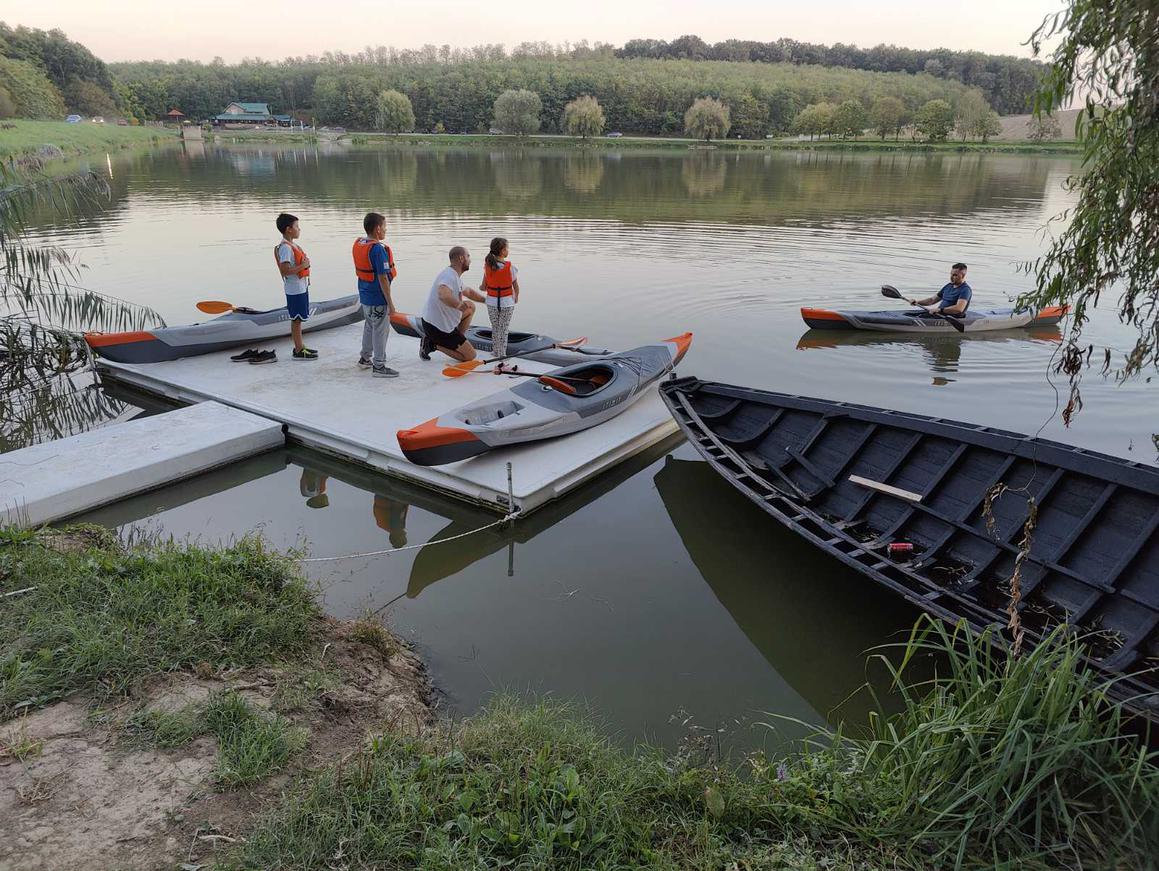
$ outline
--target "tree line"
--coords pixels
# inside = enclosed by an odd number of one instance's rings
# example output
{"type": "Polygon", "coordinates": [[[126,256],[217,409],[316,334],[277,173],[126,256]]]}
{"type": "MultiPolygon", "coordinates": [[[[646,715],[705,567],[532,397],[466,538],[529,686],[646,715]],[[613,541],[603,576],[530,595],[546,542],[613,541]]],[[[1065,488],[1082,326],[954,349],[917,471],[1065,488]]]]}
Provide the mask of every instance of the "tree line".
{"type": "Polygon", "coordinates": [[[694,35],[685,35],[671,41],[652,39],[632,39],[615,51],[616,57],[629,58],[712,60],[727,62],[781,63],[855,69],[878,72],[924,73],[978,88],[991,106],[1001,114],[1016,114],[1030,111],[1032,97],[1047,68],[1043,62],[1009,56],[945,49],[919,50],[883,44],[868,48],[838,43],[831,45],[807,43],[785,38],[769,42],[733,39],[711,44],[694,35]]]}
{"type": "Polygon", "coordinates": [[[562,133],[564,106],[582,96],[592,96],[603,110],[606,130],[647,135],[679,135],[685,131],[685,114],[697,98],[712,97],[729,107],[731,137],[754,138],[791,133],[798,114],[811,103],[856,101],[868,110],[881,95],[895,97],[911,113],[935,98],[955,105],[967,89],[959,82],[929,76],[778,64],[738,64],[708,61],[625,59],[606,56],[557,58],[530,56],[405,64],[289,60],[276,64],[255,61],[233,64],[180,61],[113,64],[112,68],[137,118],[161,118],[174,105],[193,120],[216,116],[232,100],[264,101],[277,111],[355,130],[380,129],[379,96],[393,90],[408,98],[419,131],[485,132],[494,126],[494,103],[507,90],[527,90],[539,96],[542,132],[562,133]]]}
{"type": "Polygon", "coordinates": [[[47,31],[23,27],[12,27],[0,21],[0,117],[54,118],[62,116],[67,109],[90,115],[114,114],[122,103],[107,65],[81,44],[70,40],[58,29],[47,31]]]}
{"type": "Polygon", "coordinates": [[[497,44],[465,49],[429,46],[414,51],[372,47],[355,54],[337,53],[272,62],[136,62],[107,65],[58,30],[44,31],[0,24],[0,116],[59,117],[66,111],[120,115],[141,121],[162,119],[172,107],[194,120],[209,119],[234,100],[267,102],[274,111],[310,121],[356,129],[484,132],[494,127],[518,133],[529,125],[497,124],[496,100],[507,91],[530,92],[538,101],[536,130],[597,135],[592,122],[568,126],[564,109],[583,96],[592,98],[600,112],[600,129],[647,135],[759,138],[796,133],[814,136],[850,136],[872,126],[885,136],[911,126],[929,139],[941,139],[947,112],[951,127],[979,139],[993,134],[997,122],[990,115],[1023,101],[1044,67],[1040,64],[967,52],[917,52],[885,46],[864,50],[846,46],[815,46],[783,39],[771,44],[731,40],[711,46],[694,36],[671,41],[632,40],[619,50],[610,45],[521,43],[509,51],[497,44]],[[694,102],[711,98],[728,112],[723,124],[715,108],[710,119],[694,102]],[[701,120],[689,125],[688,112],[701,120]]]}

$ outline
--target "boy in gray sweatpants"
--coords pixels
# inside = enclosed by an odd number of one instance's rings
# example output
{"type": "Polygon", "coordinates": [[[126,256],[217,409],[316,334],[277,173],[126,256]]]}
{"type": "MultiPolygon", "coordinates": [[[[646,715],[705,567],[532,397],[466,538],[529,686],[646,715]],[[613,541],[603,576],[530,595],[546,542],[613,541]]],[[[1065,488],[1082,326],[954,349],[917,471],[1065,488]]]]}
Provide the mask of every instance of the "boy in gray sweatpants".
{"type": "Polygon", "coordinates": [[[389,316],[395,312],[391,294],[391,284],[397,272],[390,249],[383,242],[386,236],[386,220],[384,215],[372,211],[364,217],[365,236],[355,240],[352,251],[364,321],[362,344],[358,366],[371,369],[374,377],[398,377],[398,371],[386,366],[385,350],[390,331],[389,316]]]}

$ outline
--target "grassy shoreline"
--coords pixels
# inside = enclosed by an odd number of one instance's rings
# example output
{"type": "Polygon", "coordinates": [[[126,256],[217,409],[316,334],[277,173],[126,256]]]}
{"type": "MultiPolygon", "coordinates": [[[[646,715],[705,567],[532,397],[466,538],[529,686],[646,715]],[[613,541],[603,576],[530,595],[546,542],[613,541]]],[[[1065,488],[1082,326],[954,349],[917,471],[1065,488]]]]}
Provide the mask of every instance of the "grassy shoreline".
{"type": "Polygon", "coordinates": [[[0,161],[20,161],[37,160],[41,163],[158,144],[167,141],[178,142],[176,130],[169,128],[119,126],[115,124],[95,124],[87,121],[74,124],[52,121],[13,120],[0,123],[13,126],[0,129],[0,161]]]}
{"type": "MultiPolygon", "coordinates": [[[[561,869],[688,868],[853,868],[857,869],[1147,867],[1159,848],[1159,772],[1156,754],[1129,737],[1099,678],[1080,669],[1078,646],[1061,637],[1013,660],[981,640],[923,622],[908,643],[903,663],[935,653],[945,665],[936,681],[904,689],[903,711],[871,718],[864,739],[825,733],[784,759],[719,760],[708,743],[690,743],[674,753],[645,747],[625,752],[592,717],[568,706],[502,697],[468,720],[407,730],[372,704],[400,687],[370,682],[353,708],[334,684],[335,657],[347,657],[348,675],[380,662],[390,674],[405,666],[397,640],[378,624],[363,621],[335,635],[319,635],[320,611],[291,559],[250,538],[220,549],[155,542],[131,547],[92,527],[64,533],[0,530],[0,594],[16,592],[0,611],[0,758],[21,763],[0,767],[0,781],[31,771],[53,752],[64,767],[77,756],[37,720],[86,692],[123,741],[127,730],[147,748],[117,762],[129,775],[134,764],[200,764],[205,790],[155,818],[141,862],[126,861],[116,839],[106,849],[116,867],[154,867],[159,843],[191,841],[207,842],[200,859],[231,868],[421,867],[425,868],[548,867],[561,869]],[[165,693],[200,676],[209,680],[209,694],[164,707],[165,693]],[[369,705],[371,712],[336,737],[323,730],[369,705]],[[262,663],[284,663],[262,703],[262,663]],[[137,699],[128,720],[106,713],[128,694],[137,699]],[[293,762],[308,744],[321,754],[309,765],[293,762]],[[309,736],[290,711],[313,710],[309,736]]],[[[44,776],[0,791],[32,797],[0,819],[19,832],[67,817],[71,804],[52,805],[44,776]]],[[[135,828],[128,841],[140,841],[141,820],[119,808],[135,828]]],[[[76,843],[81,856],[90,846],[90,833],[76,843]]]]}
{"type": "MultiPolygon", "coordinates": [[[[802,140],[791,138],[772,140],[746,140],[726,139],[709,143],[686,138],[639,136],[579,138],[561,135],[536,135],[524,137],[482,134],[449,134],[348,132],[328,139],[357,147],[406,148],[410,147],[564,149],[587,150],[663,150],[740,152],[817,151],[947,153],[1078,154],[1081,149],[1076,141],[1033,142],[993,141],[985,143],[976,141],[935,143],[870,139],[846,140],[802,140]]],[[[256,131],[226,131],[209,134],[217,142],[319,143],[329,141],[325,134],[256,131]]]]}

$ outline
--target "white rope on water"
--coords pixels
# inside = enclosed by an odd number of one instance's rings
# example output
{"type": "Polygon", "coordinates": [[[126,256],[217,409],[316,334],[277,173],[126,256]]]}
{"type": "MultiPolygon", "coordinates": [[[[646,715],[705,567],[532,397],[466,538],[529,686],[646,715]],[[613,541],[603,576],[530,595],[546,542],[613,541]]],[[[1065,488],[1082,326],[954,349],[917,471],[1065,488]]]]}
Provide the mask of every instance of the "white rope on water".
{"type": "Polygon", "coordinates": [[[457,535],[435,541],[395,548],[359,553],[327,557],[301,558],[298,562],[307,563],[338,561],[387,555],[452,542],[513,521],[518,517],[520,512],[516,510],[491,523],[457,535]]]}

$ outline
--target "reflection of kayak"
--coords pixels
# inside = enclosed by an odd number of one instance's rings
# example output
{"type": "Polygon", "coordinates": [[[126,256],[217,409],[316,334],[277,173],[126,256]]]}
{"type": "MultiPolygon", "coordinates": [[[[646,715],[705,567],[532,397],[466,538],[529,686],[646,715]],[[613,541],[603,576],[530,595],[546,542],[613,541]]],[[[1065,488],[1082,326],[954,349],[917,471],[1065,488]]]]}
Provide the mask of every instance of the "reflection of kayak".
{"type": "MultiPolygon", "coordinates": [[[[256,343],[289,335],[291,325],[285,306],[262,312],[242,307],[203,323],[141,331],[114,333],[85,333],[85,341],[102,357],[121,363],[151,363],[210,353],[250,343],[256,343]]],[[[310,305],[310,317],[303,325],[303,331],[314,331],[362,321],[362,311],[357,294],[310,305]]]]}
{"type": "Polygon", "coordinates": [[[519,379],[524,383],[500,391],[410,429],[398,431],[398,442],[408,461],[429,467],[463,460],[495,449],[566,435],[594,427],[622,413],[650,385],[672,370],[681,360],[692,341],[691,332],[681,336],[560,369],[555,369],[534,378],[519,379]]]}
{"type": "MultiPolygon", "coordinates": [[[[580,509],[601,498],[662,457],[684,439],[680,436],[672,436],[620,463],[560,498],[549,503],[511,525],[493,528],[479,534],[467,535],[453,542],[419,550],[412,564],[406,595],[413,600],[429,586],[466,569],[476,562],[507,547],[527,543],[546,530],[565,520],[580,509]]],[[[476,510],[471,515],[460,514],[429,540],[429,544],[454,538],[493,522],[493,513],[476,510]]],[[[430,491],[422,490],[428,501],[419,504],[426,510],[446,514],[448,500],[431,500],[430,491]]],[[[509,573],[514,572],[514,554],[509,573]]]]}
{"type": "MultiPolygon", "coordinates": [[[[858,576],[795,536],[769,526],[766,515],[747,502],[716,474],[708,463],[668,456],[654,477],[655,486],[676,531],[695,566],[736,623],[771,666],[819,714],[826,717],[865,681],[866,652],[893,639],[913,624],[914,612],[906,603],[860,583],[858,576]],[[825,632],[817,631],[818,615],[824,615],[825,632]]],[[[855,721],[856,705],[842,706],[841,712],[855,721]]]]}
{"type": "Polygon", "coordinates": [[[1024,341],[1057,343],[1061,341],[1061,333],[1055,325],[1042,328],[1027,328],[1021,331],[1001,332],[982,332],[962,336],[953,331],[924,334],[920,333],[896,334],[855,330],[841,331],[810,329],[804,332],[799,339],[796,346],[798,350],[826,349],[864,345],[919,346],[936,357],[940,348],[947,347],[961,348],[964,342],[987,342],[998,343],[1024,341]]]}
{"type": "MultiPolygon", "coordinates": [[[[884,332],[958,333],[945,317],[931,315],[923,311],[835,311],[807,307],[801,309],[801,315],[808,326],[815,329],[834,330],[868,330],[884,332]]],[[[1040,310],[1005,308],[970,311],[957,320],[967,333],[1024,328],[1038,328],[1056,326],[1067,311],[1066,306],[1055,306],[1040,310]]]]}
{"type": "MultiPolygon", "coordinates": [[[[506,353],[511,356],[519,356],[551,365],[564,366],[579,362],[591,356],[603,356],[613,353],[609,350],[583,344],[569,347],[556,347],[560,340],[534,333],[511,331],[508,335],[506,353]]],[[[397,313],[391,316],[391,327],[399,334],[417,338],[423,336],[422,319],[416,315],[397,313]]],[[[493,350],[492,329],[479,326],[470,326],[465,337],[475,349],[483,353],[489,353],[493,350]]]]}

